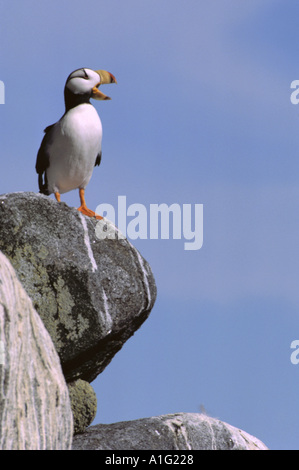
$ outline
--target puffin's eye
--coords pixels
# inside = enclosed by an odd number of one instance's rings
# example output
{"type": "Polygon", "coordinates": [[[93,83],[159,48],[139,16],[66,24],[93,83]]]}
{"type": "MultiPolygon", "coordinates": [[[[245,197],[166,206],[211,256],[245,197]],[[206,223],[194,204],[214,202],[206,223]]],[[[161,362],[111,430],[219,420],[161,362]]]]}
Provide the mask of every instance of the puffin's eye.
{"type": "Polygon", "coordinates": [[[84,77],[82,78],[88,79],[89,78],[87,73],[86,73],[85,69],[82,69],[84,74],[84,77]]]}

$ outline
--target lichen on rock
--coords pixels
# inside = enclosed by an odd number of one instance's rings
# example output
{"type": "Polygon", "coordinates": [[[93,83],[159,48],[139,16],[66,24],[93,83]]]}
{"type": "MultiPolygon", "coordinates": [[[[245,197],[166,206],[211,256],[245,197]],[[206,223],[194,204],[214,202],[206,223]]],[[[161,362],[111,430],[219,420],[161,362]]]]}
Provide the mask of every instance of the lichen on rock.
{"type": "Polygon", "coordinates": [[[95,393],[92,387],[88,382],[79,379],[75,381],[68,384],[70,400],[73,414],[74,426],[74,434],[83,433],[86,429],[93,421],[95,417],[97,409],[97,398],[95,393]]]}

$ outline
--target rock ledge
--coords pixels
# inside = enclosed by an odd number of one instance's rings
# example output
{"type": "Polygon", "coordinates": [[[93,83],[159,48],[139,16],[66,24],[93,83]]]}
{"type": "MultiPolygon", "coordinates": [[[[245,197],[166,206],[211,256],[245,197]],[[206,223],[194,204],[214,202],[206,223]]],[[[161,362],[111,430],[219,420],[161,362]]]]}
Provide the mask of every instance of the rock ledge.
{"type": "MultiPolygon", "coordinates": [[[[99,237],[99,221],[84,216],[75,209],[41,194],[23,192],[0,195],[0,249],[10,260],[21,282],[50,334],[60,358],[64,374],[68,382],[80,379],[91,382],[104,370],[114,356],[148,317],[156,299],[156,285],[149,265],[135,248],[125,238],[116,239],[106,238],[102,230],[99,237]]],[[[107,233],[111,233],[110,224],[107,220],[107,233]]]]}
{"type": "Polygon", "coordinates": [[[268,450],[266,446],[259,440],[245,432],[221,421],[202,414],[184,413],[173,414],[110,424],[100,424],[90,427],[84,433],[74,437],[73,450],[268,450]]]}

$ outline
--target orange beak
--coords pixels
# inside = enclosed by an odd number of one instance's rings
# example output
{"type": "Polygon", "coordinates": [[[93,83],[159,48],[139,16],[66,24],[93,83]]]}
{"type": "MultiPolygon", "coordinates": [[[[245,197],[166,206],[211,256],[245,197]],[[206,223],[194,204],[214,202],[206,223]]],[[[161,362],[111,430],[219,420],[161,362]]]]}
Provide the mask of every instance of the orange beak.
{"type": "Polygon", "coordinates": [[[93,98],[97,100],[110,100],[111,98],[106,95],[99,90],[98,87],[103,84],[117,83],[116,79],[113,74],[104,70],[96,70],[96,73],[99,75],[100,79],[99,83],[92,89],[92,98],[93,98]]]}

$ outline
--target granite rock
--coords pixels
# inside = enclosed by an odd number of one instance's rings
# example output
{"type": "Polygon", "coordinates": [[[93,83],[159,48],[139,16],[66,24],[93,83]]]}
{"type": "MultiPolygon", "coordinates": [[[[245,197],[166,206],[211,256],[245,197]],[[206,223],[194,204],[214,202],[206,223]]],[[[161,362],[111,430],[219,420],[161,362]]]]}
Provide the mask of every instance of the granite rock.
{"type": "Polygon", "coordinates": [[[21,285],[9,260],[0,251],[0,450],[69,450],[71,446],[73,433],[73,420],[67,385],[64,378],[58,356],[52,341],[39,316],[33,307],[30,299],[21,285]]]}
{"type": "Polygon", "coordinates": [[[75,209],[41,194],[20,192],[0,196],[0,249],[10,260],[20,280],[50,335],[59,355],[66,380],[71,382],[79,378],[91,382],[104,370],[114,356],[148,317],[156,299],[156,285],[149,265],[140,254],[108,221],[100,222],[95,219],[84,216],[75,209]],[[116,234],[115,238],[111,237],[111,232],[116,234]]]}

